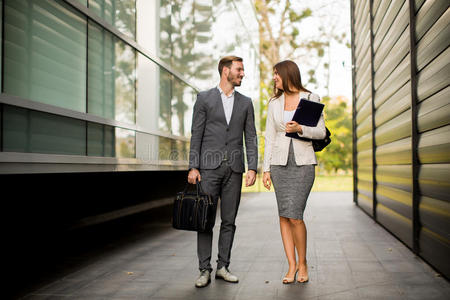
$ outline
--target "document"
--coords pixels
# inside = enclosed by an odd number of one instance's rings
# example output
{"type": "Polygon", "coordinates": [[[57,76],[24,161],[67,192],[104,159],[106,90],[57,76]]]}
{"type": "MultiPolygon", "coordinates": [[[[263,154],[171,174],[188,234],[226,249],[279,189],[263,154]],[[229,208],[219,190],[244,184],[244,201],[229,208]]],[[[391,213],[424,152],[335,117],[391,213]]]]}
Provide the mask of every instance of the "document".
{"type": "MultiPolygon", "coordinates": [[[[316,127],[321,115],[324,108],[324,104],[317,102],[301,98],[292,120],[295,121],[301,125],[309,126],[310,127],[316,127]]],[[[286,133],[286,136],[296,138],[300,137],[296,133],[286,133]]]]}

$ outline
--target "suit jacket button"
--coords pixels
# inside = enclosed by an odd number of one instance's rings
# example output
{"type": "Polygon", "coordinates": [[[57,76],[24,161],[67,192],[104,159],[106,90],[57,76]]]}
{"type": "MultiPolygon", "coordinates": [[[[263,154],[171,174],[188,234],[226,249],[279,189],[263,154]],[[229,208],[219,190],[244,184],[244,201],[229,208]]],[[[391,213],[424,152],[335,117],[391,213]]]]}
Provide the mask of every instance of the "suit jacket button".
{"type": "Polygon", "coordinates": [[[226,130],[228,133],[229,129],[229,128],[227,128],[226,130]]]}
{"type": "Polygon", "coordinates": [[[227,141],[226,143],[225,141],[225,145],[228,145],[227,141]]]}

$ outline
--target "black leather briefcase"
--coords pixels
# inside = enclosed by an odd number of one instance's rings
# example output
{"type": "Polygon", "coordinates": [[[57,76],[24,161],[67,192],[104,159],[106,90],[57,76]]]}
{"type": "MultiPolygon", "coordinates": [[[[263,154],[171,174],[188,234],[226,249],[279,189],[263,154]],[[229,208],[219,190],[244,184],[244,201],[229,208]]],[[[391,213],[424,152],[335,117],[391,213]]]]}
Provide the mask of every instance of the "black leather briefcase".
{"type": "Polygon", "coordinates": [[[197,182],[195,191],[189,191],[189,184],[186,185],[185,189],[181,192],[177,193],[175,200],[174,199],[172,224],[175,229],[203,232],[213,229],[215,218],[214,206],[211,195],[204,193],[199,182],[197,182]]]}

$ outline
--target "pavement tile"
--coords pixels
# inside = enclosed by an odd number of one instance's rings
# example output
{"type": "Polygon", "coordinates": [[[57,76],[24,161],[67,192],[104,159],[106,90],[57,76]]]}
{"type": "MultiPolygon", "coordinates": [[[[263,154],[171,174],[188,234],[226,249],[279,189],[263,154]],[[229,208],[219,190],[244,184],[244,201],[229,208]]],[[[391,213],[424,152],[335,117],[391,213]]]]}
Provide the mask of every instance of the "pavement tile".
{"type": "Polygon", "coordinates": [[[237,285],[214,279],[216,263],[219,220],[214,228],[212,258],[213,271],[211,285],[201,289],[195,288],[194,283],[199,273],[196,252],[196,233],[172,230],[170,220],[140,224],[141,231],[126,244],[119,240],[106,245],[102,255],[93,260],[88,254],[66,259],[75,271],[47,284],[27,295],[24,299],[193,299],[237,300],[244,299],[290,299],[320,300],[385,299],[450,299],[450,285],[444,278],[435,276],[436,272],[384,229],[374,222],[351,201],[352,192],[315,192],[310,195],[305,213],[305,221],[308,232],[307,256],[310,281],[306,283],[283,284],[282,279],[288,267],[281,239],[275,197],[274,193],[243,194],[237,221],[237,229],[232,252],[230,270],[241,278],[237,285]]]}
{"type": "Polygon", "coordinates": [[[415,260],[408,260],[402,259],[404,260],[382,260],[380,261],[384,268],[385,269],[390,272],[419,272],[421,273],[425,271],[421,265],[422,263],[415,260]]]}
{"type": "Polygon", "coordinates": [[[362,287],[358,287],[356,290],[359,295],[362,299],[378,299],[382,300],[383,299],[402,300],[407,299],[403,292],[399,290],[396,285],[389,283],[384,284],[377,284],[369,285],[362,287]]]}
{"type": "Polygon", "coordinates": [[[357,271],[362,272],[373,271],[380,272],[384,270],[382,264],[378,261],[359,261],[349,260],[349,264],[352,271],[359,272],[357,271]]]}
{"type": "Polygon", "coordinates": [[[442,290],[439,285],[435,284],[429,284],[423,283],[425,284],[404,284],[399,287],[400,291],[409,299],[414,299],[420,300],[424,299],[431,300],[450,299],[450,294],[442,290]]]}
{"type": "Polygon", "coordinates": [[[322,295],[318,297],[318,300],[359,300],[361,299],[356,290],[346,290],[344,291],[335,291],[329,294],[322,295]]]}

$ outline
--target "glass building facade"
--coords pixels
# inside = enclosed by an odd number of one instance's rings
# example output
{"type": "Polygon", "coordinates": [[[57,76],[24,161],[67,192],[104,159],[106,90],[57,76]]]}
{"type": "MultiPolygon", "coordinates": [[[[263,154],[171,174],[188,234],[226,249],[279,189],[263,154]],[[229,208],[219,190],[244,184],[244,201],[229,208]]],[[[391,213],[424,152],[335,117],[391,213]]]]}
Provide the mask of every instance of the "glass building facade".
{"type": "Polygon", "coordinates": [[[0,174],[156,170],[187,170],[192,111],[197,91],[216,86],[219,80],[217,64],[220,57],[231,54],[244,57],[246,77],[239,91],[251,97],[256,108],[259,91],[258,54],[258,27],[251,0],[2,0],[1,96],[0,174]]]}

